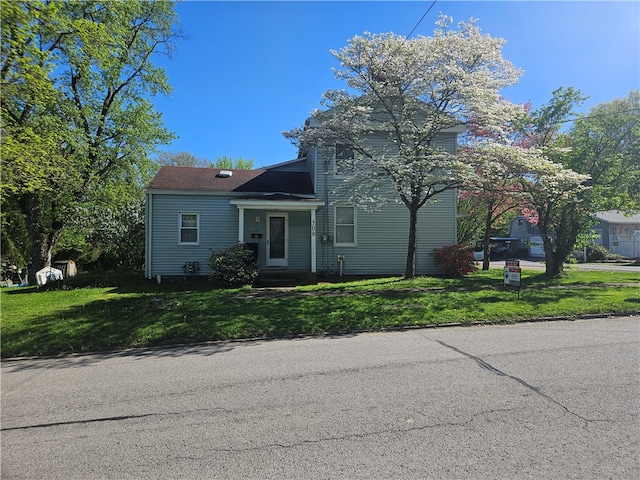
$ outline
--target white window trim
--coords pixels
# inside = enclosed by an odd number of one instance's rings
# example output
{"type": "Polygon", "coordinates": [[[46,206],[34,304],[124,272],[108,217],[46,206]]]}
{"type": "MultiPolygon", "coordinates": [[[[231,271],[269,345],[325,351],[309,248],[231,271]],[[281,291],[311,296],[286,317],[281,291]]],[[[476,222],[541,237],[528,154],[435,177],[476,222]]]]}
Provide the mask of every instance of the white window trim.
{"type": "Polygon", "coordinates": [[[199,245],[200,229],[200,212],[178,212],[178,245],[199,245]],[[182,223],[182,219],[183,215],[196,215],[196,242],[184,242],[180,239],[182,239],[182,229],[183,231],[182,223]]]}
{"type": "MultiPolygon", "coordinates": [[[[334,246],[339,247],[357,247],[357,210],[355,205],[345,205],[335,204],[334,207],[333,223],[334,225],[334,246]],[[353,216],[354,242],[337,242],[337,229],[339,225],[337,223],[337,208],[353,208],[353,216]]],[[[346,226],[348,224],[341,224],[346,226]]]]}

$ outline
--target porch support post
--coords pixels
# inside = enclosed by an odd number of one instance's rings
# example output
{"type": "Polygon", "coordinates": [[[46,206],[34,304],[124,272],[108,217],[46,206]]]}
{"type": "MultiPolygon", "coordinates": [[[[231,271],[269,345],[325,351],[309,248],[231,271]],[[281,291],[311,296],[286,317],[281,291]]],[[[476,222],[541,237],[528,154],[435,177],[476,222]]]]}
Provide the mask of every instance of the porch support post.
{"type": "Polygon", "coordinates": [[[311,214],[311,272],[316,274],[316,210],[312,208],[310,212],[311,214]]]}
{"type": "Polygon", "coordinates": [[[238,228],[238,242],[240,243],[244,243],[244,213],[245,209],[242,207],[238,207],[239,216],[238,221],[239,219],[238,228]]]}

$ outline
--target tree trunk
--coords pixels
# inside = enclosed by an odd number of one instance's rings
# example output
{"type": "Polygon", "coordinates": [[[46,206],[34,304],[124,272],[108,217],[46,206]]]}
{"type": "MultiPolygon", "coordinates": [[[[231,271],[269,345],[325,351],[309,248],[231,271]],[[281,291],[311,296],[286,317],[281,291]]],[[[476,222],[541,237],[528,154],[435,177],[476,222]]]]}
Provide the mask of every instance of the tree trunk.
{"type": "Polygon", "coordinates": [[[482,270],[489,270],[490,266],[490,232],[486,229],[483,239],[483,261],[482,270]]]}
{"type": "Polygon", "coordinates": [[[416,242],[417,222],[418,206],[414,204],[408,205],[410,217],[408,246],[405,273],[405,278],[410,279],[415,278],[415,264],[416,242]]]}
{"type": "Polygon", "coordinates": [[[487,211],[485,219],[485,228],[483,240],[483,263],[482,270],[489,270],[490,264],[490,239],[491,229],[492,225],[493,201],[489,201],[487,207],[487,211]]]}
{"type": "Polygon", "coordinates": [[[61,236],[62,231],[61,229],[53,232],[44,233],[37,239],[32,241],[32,247],[31,260],[28,272],[28,281],[32,284],[36,282],[35,274],[43,268],[51,266],[53,249],[61,236]]]}
{"type": "Polygon", "coordinates": [[[62,224],[51,217],[55,217],[55,202],[45,205],[41,196],[37,193],[26,196],[22,204],[27,221],[29,238],[31,245],[30,265],[29,266],[28,279],[30,283],[35,283],[35,273],[43,268],[51,266],[52,252],[62,233],[62,224]]]}
{"type": "Polygon", "coordinates": [[[31,258],[31,269],[30,274],[33,274],[43,268],[51,266],[52,255],[52,251],[59,237],[61,232],[51,232],[53,233],[44,234],[38,239],[33,242],[31,258]]]}
{"type": "Polygon", "coordinates": [[[567,205],[560,213],[560,218],[558,222],[561,227],[556,229],[556,237],[552,239],[546,224],[544,230],[541,227],[541,235],[543,239],[546,265],[546,277],[553,277],[562,273],[564,269],[564,263],[574,250],[574,247],[583,224],[588,221],[588,215],[581,216],[575,205],[567,205]]]}
{"type": "Polygon", "coordinates": [[[545,257],[545,273],[547,277],[553,277],[559,274],[561,270],[562,263],[558,264],[557,258],[553,251],[553,247],[551,239],[543,236],[543,242],[545,257]]]}

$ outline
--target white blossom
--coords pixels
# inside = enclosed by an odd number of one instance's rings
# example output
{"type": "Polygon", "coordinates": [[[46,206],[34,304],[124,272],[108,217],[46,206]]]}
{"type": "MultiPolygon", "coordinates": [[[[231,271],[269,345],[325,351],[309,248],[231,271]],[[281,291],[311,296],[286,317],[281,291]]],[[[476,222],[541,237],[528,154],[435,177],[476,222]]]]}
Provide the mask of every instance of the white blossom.
{"type": "MultiPolygon", "coordinates": [[[[461,156],[445,151],[437,145],[444,130],[465,125],[471,119],[487,128],[497,129],[504,126],[504,116],[515,116],[517,108],[501,99],[498,91],[517,82],[522,72],[501,56],[505,40],[481,33],[474,20],[459,23],[456,29],[450,29],[453,19],[441,15],[432,37],[420,36],[410,39],[390,33],[376,34],[367,33],[352,38],[344,48],[331,52],[341,64],[334,71],[336,78],[346,81],[347,89],[326,91],[322,103],[325,110],[316,112],[305,129],[292,130],[285,135],[298,141],[301,148],[322,147],[337,142],[348,143],[357,153],[350,169],[352,173],[337,190],[346,200],[373,208],[380,208],[387,200],[401,201],[413,212],[441,193],[462,185],[472,174],[472,168],[461,156]]],[[[409,257],[413,247],[410,237],[409,257]]]]}

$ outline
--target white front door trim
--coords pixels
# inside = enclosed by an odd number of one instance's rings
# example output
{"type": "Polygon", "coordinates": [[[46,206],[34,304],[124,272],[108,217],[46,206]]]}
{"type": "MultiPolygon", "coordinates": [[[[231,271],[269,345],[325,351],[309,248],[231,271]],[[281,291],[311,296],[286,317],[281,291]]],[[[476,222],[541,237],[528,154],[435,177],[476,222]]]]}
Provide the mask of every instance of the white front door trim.
{"type": "Polygon", "coordinates": [[[267,237],[266,244],[266,263],[267,267],[288,267],[289,236],[288,227],[288,214],[284,212],[270,212],[266,214],[267,219],[266,230],[267,237]],[[283,218],[282,226],[285,231],[276,231],[272,230],[272,218],[283,218]],[[283,242],[282,246],[277,244],[283,242]]]}

